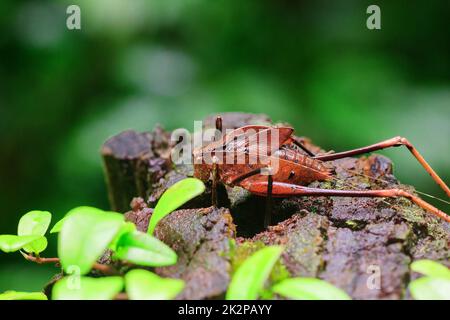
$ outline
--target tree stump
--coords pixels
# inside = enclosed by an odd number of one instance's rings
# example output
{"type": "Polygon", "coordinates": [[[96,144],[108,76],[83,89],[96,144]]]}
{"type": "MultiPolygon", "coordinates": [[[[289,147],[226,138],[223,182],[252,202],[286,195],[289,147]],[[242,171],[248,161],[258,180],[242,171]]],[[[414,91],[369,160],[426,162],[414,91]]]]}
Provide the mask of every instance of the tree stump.
{"type": "MultiPolygon", "coordinates": [[[[450,266],[450,225],[438,219],[405,199],[314,197],[294,197],[275,200],[273,208],[273,224],[265,231],[263,225],[265,199],[251,195],[241,188],[222,187],[219,195],[222,208],[216,209],[211,208],[210,185],[205,193],[163,219],[156,228],[155,235],[174,249],[180,258],[176,265],[154,270],[161,275],[180,278],[186,282],[185,289],[178,298],[189,299],[223,298],[233,272],[245,258],[263,245],[282,244],[285,248],[281,261],[272,273],[269,282],[288,276],[319,277],[346,291],[353,299],[408,299],[407,285],[418,275],[411,272],[409,266],[413,260],[428,258],[450,266]]],[[[169,133],[158,127],[154,132],[141,133],[126,131],[108,140],[102,148],[106,178],[112,210],[126,212],[126,218],[136,224],[139,230],[145,231],[154,206],[163,192],[174,183],[192,174],[192,166],[174,166],[169,159],[170,149],[173,145],[169,140],[169,133]]],[[[311,186],[322,187],[366,189],[375,188],[404,188],[412,192],[413,188],[399,183],[393,174],[391,161],[384,156],[372,155],[368,157],[342,159],[333,162],[338,180],[330,182],[314,182],[311,186]]],[[[233,113],[222,115],[224,128],[235,128],[249,124],[272,124],[271,120],[265,115],[233,113]]],[[[312,150],[321,150],[306,138],[298,137],[312,150]]],[[[213,116],[206,119],[205,126],[210,127],[214,125],[213,116]]]]}

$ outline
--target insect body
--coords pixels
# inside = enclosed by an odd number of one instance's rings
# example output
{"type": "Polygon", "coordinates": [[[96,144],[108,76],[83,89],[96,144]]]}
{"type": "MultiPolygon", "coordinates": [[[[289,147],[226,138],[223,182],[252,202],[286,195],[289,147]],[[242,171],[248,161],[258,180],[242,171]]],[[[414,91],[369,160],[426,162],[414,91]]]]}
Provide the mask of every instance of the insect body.
{"type": "MultiPolygon", "coordinates": [[[[322,181],[335,178],[334,173],[329,161],[392,147],[406,146],[423,167],[450,197],[450,189],[435,172],[407,139],[400,137],[389,139],[366,147],[338,153],[315,155],[294,139],[292,127],[247,126],[235,130],[208,145],[194,151],[194,176],[205,181],[212,177],[213,185],[213,202],[216,203],[215,189],[218,181],[231,186],[238,185],[257,195],[268,197],[268,211],[270,211],[270,202],[272,197],[304,196],[376,197],[404,197],[415,203],[424,209],[449,222],[450,216],[418,197],[401,189],[361,190],[346,190],[311,188],[305,186],[314,181],[322,181]]],[[[266,224],[270,224],[270,213],[266,213],[266,224]]],[[[220,118],[216,127],[220,128],[220,118]]]]}

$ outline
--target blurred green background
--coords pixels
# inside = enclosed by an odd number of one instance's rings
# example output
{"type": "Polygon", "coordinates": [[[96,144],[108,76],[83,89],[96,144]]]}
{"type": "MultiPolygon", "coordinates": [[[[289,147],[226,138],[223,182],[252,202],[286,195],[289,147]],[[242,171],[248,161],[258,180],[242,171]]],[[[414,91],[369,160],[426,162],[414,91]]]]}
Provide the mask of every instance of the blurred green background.
{"type": "MultiPolygon", "coordinates": [[[[0,4],[0,233],[15,234],[18,217],[32,209],[50,210],[58,220],[73,206],[86,205],[108,208],[99,149],[106,138],[125,129],[150,130],[158,122],[168,129],[179,127],[193,128],[193,122],[215,112],[236,111],[266,113],[276,120],[287,121],[295,126],[298,134],[308,136],[326,149],[341,150],[368,144],[397,135],[405,135],[415,144],[446,182],[450,181],[450,52],[450,1],[363,1],[213,0],[126,0],[30,1],[2,0],[0,4]],[[78,4],[81,8],[82,30],[70,31],[66,28],[66,9],[69,4],[78,4]],[[382,30],[368,30],[366,8],[374,3],[381,7],[382,30]]],[[[18,253],[8,255],[0,253],[0,290],[39,290],[56,270],[49,266],[36,266],[23,260],[18,253]]],[[[403,182],[415,185],[418,189],[442,197],[446,197],[405,149],[396,149],[384,152],[395,161],[396,174],[403,182]]],[[[52,244],[44,255],[54,256],[56,236],[49,236],[52,244]]],[[[440,208],[449,212],[449,206],[438,204],[440,208]]]]}

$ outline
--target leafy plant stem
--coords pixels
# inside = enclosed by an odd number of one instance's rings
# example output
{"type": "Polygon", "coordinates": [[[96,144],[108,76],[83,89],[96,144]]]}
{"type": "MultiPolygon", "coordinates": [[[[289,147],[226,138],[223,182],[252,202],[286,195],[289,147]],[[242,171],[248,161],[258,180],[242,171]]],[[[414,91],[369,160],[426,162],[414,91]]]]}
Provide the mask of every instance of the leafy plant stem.
{"type": "MultiPolygon", "coordinates": [[[[45,258],[37,256],[33,256],[25,253],[21,251],[21,253],[26,260],[41,264],[53,263],[59,266],[60,264],[60,259],[56,257],[52,258],[45,258]]],[[[110,266],[108,265],[98,263],[94,263],[93,267],[92,268],[101,272],[108,275],[117,274],[116,270],[110,266]]]]}
{"type": "Polygon", "coordinates": [[[25,253],[21,251],[20,252],[22,255],[26,260],[34,262],[40,264],[54,263],[57,264],[59,263],[59,258],[45,258],[41,257],[38,255],[34,256],[30,254],[25,253]]]}

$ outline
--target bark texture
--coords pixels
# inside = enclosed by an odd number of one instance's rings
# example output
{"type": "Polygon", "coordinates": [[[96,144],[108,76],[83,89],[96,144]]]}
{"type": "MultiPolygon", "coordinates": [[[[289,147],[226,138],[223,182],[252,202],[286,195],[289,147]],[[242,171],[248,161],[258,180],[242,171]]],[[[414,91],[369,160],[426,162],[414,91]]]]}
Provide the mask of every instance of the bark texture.
{"type": "MultiPolygon", "coordinates": [[[[221,209],[211,208],[210,190],[209,185],[205,193],[163,219],[156,228],[155,235],[177,251],[179,258],[177,265],[155,269],[160,275],[181,278],[186,281],[186,287],[179,299],[206,299],[223,297],[233,272],[246,257],[263,245],[282,244],[286,247],[280,263],[271,274],[271,282],[289,276],[319,277],[343,289],[352,297],[358,299],[408,299],[407,285],[416,275],[411,272],[409,266],[412,261],[426,258],[450,265],[450,226],[405,199],[315,197],[295,197],[275,200],[273,208],[273,225],[264,231],[263,226],[265,199],[253,196],[241,188],[221,187],[219,194],[221,209]]],[[[145,231],[154,205],[165,190],[174,183],[192,174],[192,166],[174,166],[169,159],[170,150],[169,133],[158,128],[148,133],[124,132],[108,140],[102,148],[106,176],[112,209],[126,212],[126,218],[136,224],[140,230],[145,231]]],[[[314,187],[349,189],[374,189],[398,187],[413,191],[412,187],[399,184],[392,172],[392,164],[388,158],[378,155],[366,157],[341,159],[333,162],[336,171],[337,179],[330,182],[312,183],[314,187]]],[[[222,115],[224,128],[235,128],[250,124],[270,124],[271,120],[265,115],[232,113],[222,115]]],[[[321,149],[312,144],[307,138],[296,137],[317,153],[321,149]]],[[[213,127],[215,116],[206,118],[205,127],[213,127]]]]}

